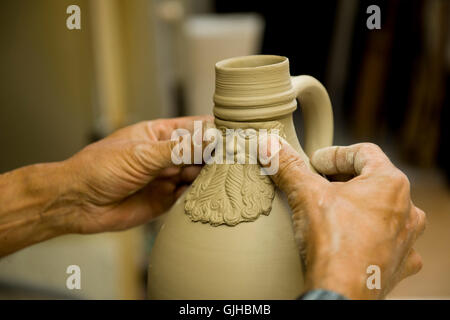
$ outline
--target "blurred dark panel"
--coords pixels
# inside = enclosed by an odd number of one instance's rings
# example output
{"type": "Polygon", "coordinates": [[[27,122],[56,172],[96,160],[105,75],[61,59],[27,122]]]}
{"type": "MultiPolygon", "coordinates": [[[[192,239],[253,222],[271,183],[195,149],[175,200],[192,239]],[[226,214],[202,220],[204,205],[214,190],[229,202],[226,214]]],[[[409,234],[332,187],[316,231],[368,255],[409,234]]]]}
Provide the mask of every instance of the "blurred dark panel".
{"type": "MultiPolygon", "coordinates": [[[[345,30],[351,30],[351,41],[347,71],[346,82],[338,85],[341,91],[335,95],[343,97],[335,110],[337,137],[343,131],[349,131],[351,138],[342,140],[355,142],[368,141],[377,143],[408,163],[426,167],[434,165],[438,162],[448,171],[449,162],[446,156],[448,135],[448,116],[448,97],[444,99],[448,80],[448,67],[445,61],[446,44],[449,40],[449,11],[450,1],[420,0],[361,0],[357,2],[356,17],[345,30]],[[366,25],[368,15],[367,8],[371,5],[377,5],[381,11],[381,30],[369,30],[366,25]]],[[[239,1],[215,0],[215,7],[218,13],[256,11],[265,18],[266,26],[262,53],[289,56],[292,75],[310,74],[326,84],[327,71],[334,67],[330,64],[331,46],[337,13],[345,0],[327,1],[239,1]]],[[[296,111],[295,116],[297,122],[301,115],[296,111]]],[[[330,91],[332,101],[334,92],[330,91]]]]}
{"type": "Polygon", "coordinates": [[[216,11],[220,13],[239,12],[257,12],[264,17],[266,24],[262,53],[286,56],[290,59],[291,75],[310,74],[323,82],[327,63],[337,1],[333,0],[301,1],[243,1],[215,0],[216,11]]]}

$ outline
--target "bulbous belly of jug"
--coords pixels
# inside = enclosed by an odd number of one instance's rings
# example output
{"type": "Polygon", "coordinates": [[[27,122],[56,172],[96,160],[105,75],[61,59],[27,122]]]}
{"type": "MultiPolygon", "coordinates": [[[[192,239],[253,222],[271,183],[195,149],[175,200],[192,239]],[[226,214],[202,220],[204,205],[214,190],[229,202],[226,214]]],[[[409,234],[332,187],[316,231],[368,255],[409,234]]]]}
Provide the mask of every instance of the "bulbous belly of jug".
{"type": "Polygon", "coordinates": [[[272,203],[272,210],[268,216],[261,216],[253,222],[244,222],[234,226],[221,225],[216,227],[200,222],[192,222],[184,210],[185,193],[170,210],[160,230],[151,253],[148,271],[148,298],[153,299],[293,299],[299,296],[303,287],[303,279],[301,263],[293,232],[289,208],[278,191],[272,203]]]}

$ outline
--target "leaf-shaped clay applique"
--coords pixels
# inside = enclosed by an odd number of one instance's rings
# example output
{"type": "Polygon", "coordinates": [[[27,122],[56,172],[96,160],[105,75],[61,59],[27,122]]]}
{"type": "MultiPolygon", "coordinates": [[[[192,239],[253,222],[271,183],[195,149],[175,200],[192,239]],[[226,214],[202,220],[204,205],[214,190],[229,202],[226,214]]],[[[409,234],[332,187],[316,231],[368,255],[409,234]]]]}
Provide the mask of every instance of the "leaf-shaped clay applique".
{"type": "Polygon", "coordinates": [[[200,174],[194,182],[186,197],[185,204],[185,211],[190,217],[192,221],[199,221],[217,226],[221,224],[231,225],[232,226],[244,221],[253,221],[261,214],[269,215],[271,209],[271,205],[274,195],[274,187],[268,176],[260,175],[260,169],[258,165],[252,164],[211,164],[205,166],[200,174]]]}

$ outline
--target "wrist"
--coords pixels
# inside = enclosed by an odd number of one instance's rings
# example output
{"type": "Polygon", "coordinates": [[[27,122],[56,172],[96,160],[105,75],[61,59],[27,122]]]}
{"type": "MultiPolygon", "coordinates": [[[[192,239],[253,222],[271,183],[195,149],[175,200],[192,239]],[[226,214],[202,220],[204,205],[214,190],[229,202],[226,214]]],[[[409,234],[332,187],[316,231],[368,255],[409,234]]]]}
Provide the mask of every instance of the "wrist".
{"type": "Polygon", "coordinates": [[[43,198],[40,216],[42,225],[54,236],[76,232],[74,223],[79,210],[79,193],[77,190],[76,175],[73,174],[69,161],[58,162],[42,164],[37,165],[36,171],[39,172],[40,178],[44,178],[46,182],[41,182],[44,186],[41,196],[43,198]],[[46,177],[42,177],[45,173],[46,177]]]}
{"type": "Polygon", "coordinates": [[[306,290],[315,290],[319,289],[328,290],[338,293],[350,299],[362,300],[373,299],[379,299],[379,290],[369,290],[366,283],[368,275],[365,272],[365,268],[356,268],[354,263],[350,264],[335,266],[317,266],[309,268],[306,274],[305,283],[306,290]]]}
{"type": "Polygon", "coordinates": [[[26,246],[60,235],[73,232],[72,227],[76,212],[76,193],[72,191],[73,185],[71,176],[64,162],[57,162],[45,164],[38,164],[25,167],[0,175],[0,232],[1,240],[0,245],[0,256],[11,253],[26,246]]]}
{"type": "Polygon", "coordinates": [[[326,289],[313,289],[307,291],[301,295],[298,299],[303,300],[348,300],[348,298],[344,296],[337,292],[326,289]]]}

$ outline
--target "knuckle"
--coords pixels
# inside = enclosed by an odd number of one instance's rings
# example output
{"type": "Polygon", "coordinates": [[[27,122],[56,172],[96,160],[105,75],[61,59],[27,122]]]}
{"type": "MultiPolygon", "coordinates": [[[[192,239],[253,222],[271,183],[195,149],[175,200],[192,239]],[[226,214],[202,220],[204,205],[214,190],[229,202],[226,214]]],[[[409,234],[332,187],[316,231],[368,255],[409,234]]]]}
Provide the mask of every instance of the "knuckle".
{"type": "Polygon", "coordinates": [[[145,121],[148,129],[156,131],[160,130],[163,125],[163,123],[161,119],[155,119],[157,120],[153,120],[145,121]]]}
{"type": "Polygon", "coordinates": [[[408,178],[401,170],[397,169],[395,169],[390,175],[390,179],[393,184],[397,187],[407,190],[409,192],[410,187],[410,183],[408,178]]]}
{"type": "Polygon", "coordinates": [[[369,143],[362,143],[361,146],[360,150],[364,152],[371,153],[384,153],[381,148],[377,145],[373,143],[367,142],[369,143]]]}
{"type": "Polygon", "coordinates": [[[417,253],[415,253],[413,257],[413,272],[414,274],[419,272],[423,267],[423,261],[421,256],[417,253]]]}
{"type": "Polygon", "coordinates": [[[373,143],[362,143],[358,153],[364,157],[369,158],[371,158],[371,161],[378,164],[378,165],[382,165],[389,161],[388,158],[381,148],[377,145],[373,143]]]}
{"type": "Polygon", "coordinates": [[[427,220],[427,218],[425,212],[424,212],[418,208],[416,206],[415,210],[416,208],[416,213],[418,218],[418,222],[421,224],[425,224],[427,220]]]}
{"type": "Polygon", "coordinates": [[[145,130],[150,130],[152,129],[154,125],[158,120],[143,120],[145,121],[141,121],[135,124],[135,126],[145,128],[145,130]]]}
{"type": "Polygon", "coordinates": [[[137,163],[142,164],[146,163],[148,160],[148,147],[145,145],[141,143],[135,143],[130,146],[132,149],[131,155],[134,160],[136,160],[137,163]]]}
{"type": "Polygon", "coordinates": [[[415,207],[418,214],[425,222],[427,218],[427,214],[421,209],[417,207],[415,207]]]}
{"type": "Polygon", "coordinates": [[[300,156],[292,154],[288,155],[282,159],[280,159],[280,170],[284,173],[290,172],[295,170],[296,169],[300,168],[304,168],[306,165],[304,161],[300,158],[300,156]]]}
{"type": "Polygon", "coordinates": [[[283,184],[292,184],[299,179],[301,179],[301,170],[305,165],[304,161],[298,158],[293,157],[289,157],[289,159],[285,159],[284,161],[280,161],[278,173],[278,180],[283,184]]]}
{"type": "Polygon", "coordinates": [[[427,218],[425,212],[420,209],[416,207],[417,218],[418,220],[417,225],[416,229],[417,227],[418,236],[419,236],[425,231],[427,223],[427,218]]]}
{"type": "Polygon", "coordinates": [[[144,120],[137,123],[139,125],[143,125],[152,126],[160,120],[144,120]]]}
{"type": "Polygon", "coordinates": [[[290,172],[294,172],[298,169],[301,168],[305,168],[305,164],[303,160],[296,158],[298,159],[289,159],[291,160],[287,162],[284,168],[286,173],[290,172]]]}
{"type": "Polygon", "coordinates": [[[419,255],[419,260],[417,261],[416,268],[417,272],[419,272],[423,267],[423,261],[421,257],[419,255]]]}

